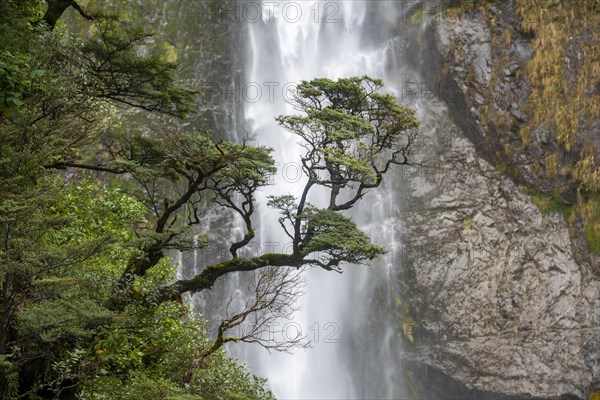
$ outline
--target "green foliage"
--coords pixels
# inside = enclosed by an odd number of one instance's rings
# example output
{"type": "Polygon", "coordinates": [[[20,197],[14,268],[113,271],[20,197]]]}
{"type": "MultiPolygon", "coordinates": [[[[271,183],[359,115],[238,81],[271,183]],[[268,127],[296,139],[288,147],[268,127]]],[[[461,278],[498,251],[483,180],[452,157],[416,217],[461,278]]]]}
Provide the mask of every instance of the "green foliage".
{"type": "Polygon", "coordinates": [[[70,242],[80,242],[93,237],[101,237],[109,235],[112,239],[124,242],[134,240],[132,225],[143,220],[145,215],[145,209],[139,201],[130,195],[115,187],[106,186],[101,188],[88,179],[84,179],[72,184],[66,189],[65,195],[60,197],[60,202],[53,206],[50,211],[58,216],[64,216],[68,219],[63,227],[52,235],[53,245],[70,242]]]}
{"type": "MultiPolygon", "coordinates": [[[[122,310],[110,309],[116,283],[133,260],[148,258],[144,251],[155,246],[184,247],[191,231],[176,220],[184,214],[187,200],[201,201],[195,190],[178,205],[177,191],[193,174],[212,173],[198,180],[196,190],[212,175],[221,188],[248,189],[267,184],[266,177],[275,171],[269,149],[240,144],[214,142],[208,134],[184,133],[166,129],[163,136],[137,132],[129,135],[116,103],[179,118],[193,111],[191,105],[195,91],[176,85],[174,77],[175,65],[158,53],[141,51],[150,45],[151,33],[115,16],[96,15],[88,37],[75,36],[59,23],[51,33],[40,22],[46,9],[44,0],[12,0],[0,2],[0,41],[4,44],[0,57],[0,232],[3,240],[0,250],[0,398],[167,399],[272,399],[264,381],[253,376],[219,351],[205,359],[203,353],[209,344],[202,321],[177,304],[159,299],[158,291],[175,277],[175,265],[160,252],[150,271],[134,280],[129,290],[129,306],[122,310]],[[158,217],[164,210],[172,210],[161,232],[156,231],[158,217]],[[156,192],[144,190],[144,186],[160,185],[156,192]],[[80,170],[63,172],[72,165],[82,165],[80,170]]],[[[161,122],[166,127],[173,121],[161,122]]]]}
{"type": "Polygon", "coordinates": [[[236,158],[217,174],[216,180],[225,179],[234,182],[240,187],[244,187],[263,186],[269,184],[269,176],[277,172],[277,170],[274,164],[274,160],[270,154],[273,149],[262,146],[256,147],[231,143],[224,143],[219,149],[226,154],[235,154],[236,158]]]}
{"type": "Polygon", "coordinates": [[[159,55],[140,56],[141,47],[147,44],[153,33],[139,26],[124,23],[114,16],[96,15],[94,27],[98,32],[86,41],[82,49],[85,64],[93,78],[88,86],[90,93],[95,96],[114,100],[124,104],[179,117],[183,117],[194,110],[191,104],[196,91],[180,87],[174,84],[174,72],[177,66],[159,55]]]}
{"type": "Polygon", "coordinates": [[[12,49],[16,46],[21,46],[24,44],[22,40],[29,32],[32,28],[32,24],[40,20],[44,14],[45,4],[45,0],[5,0],[0,3],[0,35],[3,40],[3,48],[8,49],[12,49]]]}
{"type": "Polygon", "coordinates": [[[0,375],[0,386],[4,388],[7,398],[12,399],[17,398],[18,394],[18,369],[14,362],[11,360],[12,354],[10,355],[0,355],[0,371],[2,371],[2,375],[0,375]]]}
{"type": "Polygon", "coordinates": [[[578,219],[582,217],[584,224],[584,234],[590,251],[596,253],[600,253],[600,196],[595,193],[580,196],[580,200],[579,204],[569,204],[562,201],[557,193],[550,196],[546,196],[536,191],[529,189],[524,190],[530,195],[532,200],[541,211],[548,214],[553,213],[557,213],[561,215],[567,223],[572,224],[578,219]]]}
{"type": "MultiPolygon", "coordinates": [[[[591,252],[600,253],[600,234],[597,226],[592,225],[590,222],[586,222],[585,229],[585,235],[587,243],[591,252]]],[[[600,216],[596,215],[596,218],[600,218],[600,216]]]]}
{"type": "MultiPolygon", "coordinates": [[[[39,352],[45,352],[51,345],[61,348],[67,343],[75,339],[91,338],[94,334],[93,329],[97,326],[107,321],[111,316],[110,312],[93,300],[85,298],[85,294],[68,287],[75,284],[74,280],[67,285],[61,283],[55,286],[62,286],[67,293],[59,295],[55,293],[56,299],[34,303],[29,305],[18,314],[18,328],[21,335],[36,339],[31,341],[28,351],[32,351],[34,345],[40,345],[39,352]]],[[[51,285],[52,281],[46,280],[44,284],[51,285]]]]}
{"type": "Polygon", "coordinates": [[[576,206],[571,204],[566,203],[560,199],[559,195],[555,193],[551,196],[547,196],[527,188],[526,191],[531,197],[533,201],[543,213],[558,213],[568,222],[572,220],[575,216],[576,206]]]}
{"type": "Polygon", "coordinates": [[[419,125],[413,110],[399,106],[392,95],[377,93],[383,86],[382,80],[364,77],[343,78],[336,81],[325,78],[303,81],[298,85],[294,106],[306,112],[305,116],[299,115],[281,116],[276,119],[282,126],[302,138],[305,143],[306,152],[303,161],[310,164],[311,178],[323,185],[336,185],[343,187],[352,182],[358,182],[364,185],[377,185],[381,178],[381,174],[391,162],[403,162],[395,156],[405,157],[411,138],[410,131],[419,125]],[[319,178],[317,171],[325,171],[329,173],[329,179],[319,178]]]}
{"type": "Polygon", "coordinates": [[[381,254],[385,254],[385,250],[378,246],[372,244],[368,236],[358,228],[352,220],[338,212],[327,209],[320,209],[308,204],[302,213],[297,213],[298,205],[297,200],[293,195],[269,196],[268,206],[280,210],[281,215],[280,222],[284,228],[286,223],[292,223],[297,219],[301,221],[301,228],[302,240],[301,253],[305,258],[314,252],[321,266],[332,267],[337,267],[340,262],[361,263],[366,263],[381,254]]]}
{"type": "Polygon", "coordinates": [[[95,140],[114,126],[118,117],[113,106],[107,102],[86,94],[85,83],[88,79],[88,73],[76,63],[81,54],[75,40],[60,32],[42,32],[27,43],[31,65],[36,65],[45,71],[43,76],[37,77],[32,84],[25,88],[21,96],[22,106],[7,115],[0,131],[0,175],[4,178],[0,183],[6,193],[15,194],[31,189],[30,185],[45,175],[39,169],[59,160],[80,157],[95,140]],[[74,60],[71,65],[66,60],[74,60]]]}
{"type": "Polygon", "coordinates": [[[326,255],[328,259],[341,260],[354,263],[364,263],[371,260],[377,256],[386,253],[383,249],[372,244],[366,234],[360,230],[352,220],[334,211],[309,208],[305,214],[308,239],[303,251],[304,254],[317,253],[322,257],[326,255]]]}
{"type": "MultiPolygon", "coordinates": [[[[89,346],[95,339],[98,327],[107,323],[115,315],[103,305],[110,291],[110,282],[130,253],[125,239],[131,236],[131,223],[140,217],[140,205],[127,196],[114,189],[102,189],[87,180],[61,188],[55,187],[61,180],[48,177],[39,181],[38,189],[43,189],[44,193],[36,193],[19,206],[15,205],[4,208],[3,218],[14,217],[12,231],[4,231],[9,234],[2,263],[3,283],[27,300],[13,311],[11,328],[12,338],[7,344],[13,351],[9,358],[17,370],[25,370],[38,376],[38,391],[59,391],[62,384],[71,379],[79,379],[87,374],[89,361],[76,352],[79,346],[89,346]],[[27,360],[47,360],[38,364],[27,360]]],[[[2,298],[3,306],[15,307],[7,298],[2,298]]]]}
{"type": "MultiPolygon", "coordinates": [[[[88,180],[83,180],[54,195],[56,199],[44,212],[62,222],[45,233],[47,240],[40,238],[36,243],[41,244],[39,258],[46,252],[62,253],[56,249],[67,248],[76,254],[102,238],[110,238],[85,259],[54,256],[65,264],[55,267],[36,260],[37,268],[30,268],[35,274],[27,293],[28,301],[17,314],[16,339],[11,344],[16,351],[2,363],[7,379],[17,373],[19,360],[47,359],[46,369],[37,370],[36,375],[45,377],[39,384],[39,391],[61,392],[63,385],[76,381],[83,398],[98,399],[166,398],[173,399],[262,399],[271,396],[264,388],[264,381],[253,377],[221,353],[204,360],[203,354],[209,344],[202,321],[177,304],[151,302],[152,291],[170,281],[175,271],[171,260],[165,259],[146,276],[138,280],[134,289],[139,294],[138,301],[119,313],[107,309],[105,303],[110,294],[111,284],[133,251],[128,245],[132,240],[131,225],[143,216],[144,208],[140,203],[121,191],[113,188],[101,188],[88,180]]],[[[34,253],[28,253],[29,262],[33,262],[34,253]]]]}
{"type": "Polygon", "coordinates": [[[274,399],[268,390],[264,389],[265,381],[249,375],[245,370],[219,351],[208,358],[202,356],[209,344],[202,321],[190,315],[186,309],[173,303],[169,303],[150,308],[139,306],[128,307],[125,313],[127,318],[115,323],[100,333],[101,338],[94,347],[97,361],[97,376],[83,383],[84,389],[82,393],[85,398],[102,399],[137,399],[141,398],[164,399],[229,399],[252,400],[274,399]]]}
{"type": "Polygon", "coordinates": [[[304,150],[301,160],[304,173],[308,179],[300,199],[288,195],[274,196],[269,199],[268,206],[278,209],[282,215],[278,221],[285,232],[294,242],[294,252],[305,257],[312,253],[318,253],[321,259],[314,263],[326,269],[337,269],[341,262],[364,263],[383,253],[383,249],[372,244],[367,236],[348,218],[342,215],[339,211],[350,209],[371,189],[378,187],[392,164],[407,164],[418,123],[413,110],[399,106],[391,95],[379,93],[383,85],[381,80],[364,76],[333,80],[322,78],[302,82],[298,85],[293,102],[297,109],[303,111],[305,115],[287,115],[276,118],[280,125],[299,137],[304,150]],[[329,189],[329,205],[321,210],[309,204],[307,200],[313,184],[329,189]]]}
{"type": "Polygon", "coordinates": [[[585,222],[585,230],[584,230],[586,238],[590,251],[597,253],[600,253],[600,194],[595,193],[587,196],[583,201],[583,205],[581,207],[585,222]]]}
{"type": "MultiPolygon", "coordinates": [[[[167,127],[160,137],[147,137],[136,135],[129,139],[123,140],[126,147],[110,149],[116,153],[112,165],[117,169],[130,172],[140,181],[145,182],[158,179],[162,179],[165,184],[169,182],[176,183],[186,177],[182,172],[192,173],[201,171],[203,176],[218,174],[215,179],[227,179],[236,181],[240,184],[254,182],[259,185],[266,185],[268,175],[275,172],[274,162],[270,154],[272,150],[263,146],[257,147],[229,142],[217,143],[209,136],[203,133],[190,133],[169,131],[167,127]]],[[[161,196],[170,196],[165,192],[161,192],[161,196]]]]}
{"type": "Polygon", "coordinates": [[[600,400],[600,391],[596,391],[589,396],[588,400],[600,400]]]}
{"type": "Polygon", "coordinates": [[[5,51],[0,54],[0,112],[5,112],[9,110],[13,107],[17,107],[23,105],[22,97],[24,92],[32,86],[34,79],[43,75],[45,71],[32,68],[29,57],[24,54],[18,54],[14,55],[7,51],[5,51]]]}

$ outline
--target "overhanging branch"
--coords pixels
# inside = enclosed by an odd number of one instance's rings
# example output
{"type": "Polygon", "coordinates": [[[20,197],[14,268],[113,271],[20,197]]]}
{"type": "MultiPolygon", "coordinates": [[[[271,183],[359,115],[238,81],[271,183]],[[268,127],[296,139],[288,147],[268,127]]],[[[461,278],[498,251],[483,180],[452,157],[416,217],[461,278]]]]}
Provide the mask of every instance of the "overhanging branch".
{"type": "Polygon", "coordinates": [[[89,165],[76,163],[66,162],[58,162],[44,166],[44,168],[51,169],[59,169],[74,168],[90,170],[101,172],[106,172],[114,174],[124,174],[130,172],[130,171],[123,169],[111,168],[104,165],[89,165]]]}
{"type": "Polygon", "coordinates": [[[210,266],[205,269],[199,274],[188,280],[180,280],[164,287],[161,291],[159,298],[164,301],[169,300],[175,300],[180,295],[187,292],[195,293],[211,288],[219,277],[234,272],[252,271],[269,266],[294,267],[299,267],[311,263],[315,260],[304,260],[301,256],[290,254],[267,253],[261,256],[250,258],[235,258],[216,265],[210,266]]]}
{"type": "Polygon", "coordinates": [[[54,29],[56,24],[63,14],[68,8],[72,6],[82,17],[88,20],[92,20],[94,19],[90,14],[86,13],[76,1],[72,0],[46,0],[48,7],[44,15],[43,19],[45,23],[49,26],[50,30],[54,29]]]}

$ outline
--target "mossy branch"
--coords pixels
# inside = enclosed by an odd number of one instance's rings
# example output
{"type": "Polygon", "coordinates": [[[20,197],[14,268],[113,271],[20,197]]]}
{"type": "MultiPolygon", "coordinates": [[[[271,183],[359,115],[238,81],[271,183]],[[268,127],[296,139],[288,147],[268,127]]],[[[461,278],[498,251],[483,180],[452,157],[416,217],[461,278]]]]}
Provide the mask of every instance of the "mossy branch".
{"type": "Polygon", "coordinates": [[[224,262],[206,268],[200,273],[190,279],[178,281],[166,286],[162,289],[160,297],[162,301],[171,300],[175,300],[180,295],[187,292],[196,293],[211,288],[218,279],[227,274],[235,272],[246,272],[253,271],[270,266],[279,267],[299,267],[315,262],[304,258],[298,255],[273,253],[268,253],[257,257],[249,258],[234,258],[224,262]]]}

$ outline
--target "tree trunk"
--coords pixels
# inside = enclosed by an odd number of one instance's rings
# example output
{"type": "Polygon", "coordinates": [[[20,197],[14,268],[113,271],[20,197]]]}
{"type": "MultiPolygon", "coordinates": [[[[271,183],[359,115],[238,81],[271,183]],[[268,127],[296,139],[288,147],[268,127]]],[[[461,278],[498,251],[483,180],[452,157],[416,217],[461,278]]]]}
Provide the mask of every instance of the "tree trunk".
{"type": "Polygon", "coordinates": [[[44,21],[50,28],[52,30],[62,15],[66,10],[66,9],[72,5],[72,0],[46,0],[47,5],[48,3],[48,8],[43,18],[44,21]]]}

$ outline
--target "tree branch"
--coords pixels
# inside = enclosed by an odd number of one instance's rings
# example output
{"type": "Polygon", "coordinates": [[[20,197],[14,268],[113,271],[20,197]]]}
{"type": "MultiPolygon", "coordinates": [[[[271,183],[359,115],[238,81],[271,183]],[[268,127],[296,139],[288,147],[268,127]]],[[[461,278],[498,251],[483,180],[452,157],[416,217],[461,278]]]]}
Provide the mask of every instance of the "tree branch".
{"type": "Polygon", "coordinates": [[[88,20],[94,20],[94,17],[84,11],[78,3],[73,0],[71,0],[71,6],[84,18],[88,20]]]}
{"type": "Polygon", "coordinates": [[[235,313],[230,313],[229,309],[238,295],[239,291],[230,297],[227,307],[227,318],[222,321],[217,331],[217,336],[211,347],[204,354],[203,359],[216,351],[228,342],[237,342],[256,343],[268,350],[289,352],[294,348],[304,348],[309,346],[310,342],[300,335],[295,338],[282,337],[281,341],[275,334],[274,327],[278,320],[291,319],[293,314],[298,308],[294,303],[303,293],[302,289],[307,285],[299,270],[287,268],[272,267],[262,269],[258,275],[253,286],[250,290],[251,294],[239,312],[235,313]],[[240,334],[235,336],[226,336],[226,332],[238,327],[240,334]]]}
{"type": "Polygon", "coordinates": [[[292,254],[267,253],[261,256],[250,258],[235,258],[216,265],[210,266],[206,268],[199,274],[188,280],[180,280],[162,288],[159,298],[163,301],[176,299],[178,295],[188,292],[195,293],[211,288],[220,277],[233,272],[237,272],[252,271],[270,266],[281,267],[294,267],[298,268],[304,265],[310,264],[314,260],[304,260],[301,256],[292,254]]]}
{"type": "Polygon", "coordinates": [[[45,165],[44,168],[51,169],[59,169],[74,168],[90,170],[102,172],[106,172],[114,174],[122,174],[129,173],[129,170],[112,168],[106,166],[101,164],[97,165],[90,165],[68,162],[56,162],[56,163],[45,165]]]}
{"type": "Polygon", "coordinates": [[[49,26],[50,30],[53,30],[56,24],[66,10],[71,6],[84,18],[88,20],[93,20],[94,18],[83,10],[77,2],[73,0],[46,0],[48,7],[43,17],[44,22],[49,26]]]}

